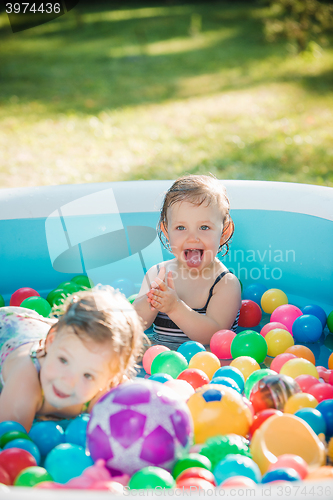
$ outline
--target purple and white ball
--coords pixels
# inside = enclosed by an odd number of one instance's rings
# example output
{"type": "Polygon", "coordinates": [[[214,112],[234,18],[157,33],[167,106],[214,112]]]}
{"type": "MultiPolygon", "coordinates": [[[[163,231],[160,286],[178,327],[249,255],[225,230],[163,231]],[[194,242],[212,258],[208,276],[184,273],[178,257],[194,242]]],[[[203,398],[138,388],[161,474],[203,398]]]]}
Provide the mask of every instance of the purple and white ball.
{"type": "Polygon", "coordinates": [[[174,391],[157,382],[147,380],[137,381],[125,383],[113,389],[104,396],[100,400],[93,408],[87,430],[87,444],[94,461],[101,458],[106,461],[106,465],[111,472],[131,475],[144,467],[151,466],[162,467],[170,471],[177,460],[189,451],[193,437],[193,424],[191,415],[186,404],[178,399],[174,391]]]}

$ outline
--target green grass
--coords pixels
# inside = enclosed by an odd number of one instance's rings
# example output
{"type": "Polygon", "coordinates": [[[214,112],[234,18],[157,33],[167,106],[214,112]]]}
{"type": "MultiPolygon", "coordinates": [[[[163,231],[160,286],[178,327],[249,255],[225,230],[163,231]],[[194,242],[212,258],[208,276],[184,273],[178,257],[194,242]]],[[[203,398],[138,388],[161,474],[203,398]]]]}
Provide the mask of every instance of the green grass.
{"type": "Polygon", "coordinates": [[[5,14],[0,15],[1,78],[0,83],[0,186],[7,187],[157,178],[174,178],[185,172],[198,173],[212,172],[222,179],[256,179],[333,185],[333,49],[331,43],[314,54],[295,55],[287,43],[269,44],[263,40],[261,18],[269,11],[243,3],[206,3],[199,4],[104,11],[102,7],[80,7],[65,16],[36,28],[12,35],[5,14]],[[201,16],[201,28],[196,34],[190,33],[195,14],[201,16]]]}

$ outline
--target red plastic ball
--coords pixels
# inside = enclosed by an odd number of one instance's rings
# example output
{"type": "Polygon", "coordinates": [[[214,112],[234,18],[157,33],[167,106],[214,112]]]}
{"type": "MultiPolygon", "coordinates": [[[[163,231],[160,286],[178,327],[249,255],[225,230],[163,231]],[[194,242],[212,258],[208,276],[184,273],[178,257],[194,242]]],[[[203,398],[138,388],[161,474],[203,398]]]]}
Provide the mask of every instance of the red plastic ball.
{"type": "Polygon", "coordinates": [[[208,470],[201,467],[192,467],[188,469],[185,469],[177,478],[177,484],[181,481],[191,478],[199,478],[209,482],[214,486],[216,486],[216,483],[215,478],[212,472],[208,470]]]}
{"type": "Polygon", "coordinates": [[[199,492],[200,490],[204,490],[213,489],[214,487],[211,482],[208,481],[200,478],[195,477],[193,478],[188,478],[178,482],[177,480],[176,484],[176,488],[184,490],[190,490],[199,492]]]}
{"type": "Polygon", "coordinates": [[[239,488],[255,488],[257,485],[252,479],[244,476],[232,476],[227,479],[221,483],[220,487],[223,488],[231,487],[232,488],[236,487],[239,488]]]}
{"type": "Polygon", "coordinates": [[[210,343],[210,349],[212,353],[216,355],[220,359],[232,359],[231,353],[230,349],[232,340],[236,337],[236,333],[230,330],[218,330],[212,337],[210,343]]]}
{"type": "Polygon", "coordinates": [[[16,478],[21,471],[26,468],[37,465],[35,458],[27,451],[23,449],[17,448],[8,448],[10,449],[3,450],[0,454],[0,466],[4,468],[9,475],[11,484],[13,484],[16,478]]]}
{"type": "Polygon", "coordinates": [[[264,338],[267,334],[267,333],[273,329],[278,329],[276,328],[282,329],[286,329],[284,330],[288,331],[288,328],[283,324],[279,322],[270,322],[263,326],[263,327],[260,332],[260,333],[264,338]]]}
{"type": "Polygon", "coordinates": [[[290,353],[283,353],[278,355],[273,359],[273,360],[269,368],[279,373],[283,365],[288,361],[297,357],[294,354],[290,353]]]}
{"type": "Polygon", "coordinates": [[[8,473],[3,467],[4,466],[0,466],[0,484],[9,485],[11,485],[11,482],[10,477],[8,473]]]}
{"type": "Polygon", "coordinates": [[[277,461],[269,466],[268,471],[274,470],[280,468],[293,468],[300,476],[302,480],[308,475],[309,471],[308,465],[306,461],[301,457],[297,455],[291,454],[285,454],[278,456],[277,461]]]}
{"type": "Polygon", "coordinates": [[[261,322],[262,312],[260,306],[256,302],[249,300],[243,300],[242,302],[238,324],[241,327],[249,328],[257,326],[261,322]]]}
{"type": "Polygon", "coordinates": [[[186,381],[187,382],[196,390],[198,388],[210,382],[209,378],[206,374],[206,373],[199,369],[195,369],[194,368],[190,369],[186,369],[178,375],[177,379],[186,381]]]}
{"type": "Polygon", "coordinates": [[[277,415],[281,416],[284,414],[279,410],[278,410],[270,408],[271,409],[266,409],[259,412],[254,416],[253,422],[250,428],[250,435],[253,436],[254,432],[269,418],[272,416],[277,415]]]}
{"type": "Polygon", "coordinates": [[[333,399],[333,386],[327,383],[323,382],[321,383],[317,383],[312,385],[307,391],[308,394],[310,394],[316,398],[319,404],[322,400],[333,399]]]}
{"type": "Polygon", "coordinates": [[[34,296],[40,296],[38,292],[31,288],[25,287],[17,290],[13,293],[10,299],[10,306],[20,306],[23,301],[27,298],[34,296]]]}
{"type": "Polygon", "coordinates": [[[315,384],[318,384],[318,379],[315,377],[311,375],[303,374],[304,375],[299,375],[299,376],[295,378],[295,380],[299,385],[302,391],[302,392],[307,393],[310,387],[315,384]]]}
{"type": "Polygon", "coordinates": [[[151,375],[151,366],[153,361],[157,355],[163,352],[171,350],[165,346],[161,345],[155,345],[149,348],[148,348],[144,355],[142,359],[143,367],[147,374],[151,375]]]}

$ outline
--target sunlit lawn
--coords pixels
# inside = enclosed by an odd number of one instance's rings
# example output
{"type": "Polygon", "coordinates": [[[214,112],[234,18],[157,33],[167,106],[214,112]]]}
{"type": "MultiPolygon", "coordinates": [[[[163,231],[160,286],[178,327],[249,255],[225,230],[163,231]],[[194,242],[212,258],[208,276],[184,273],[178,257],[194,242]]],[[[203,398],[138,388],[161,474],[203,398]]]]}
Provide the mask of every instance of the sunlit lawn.
{"type": "Polygon", "coordinates": [[[1,58],[0,103],[0,187],[8,187],[155,178],[174,178],[183,173],[211,172],[224,179],[259,179],[333,185],[333,48],[330,44],[311,55],[295,55],[286,42],[273,45],[264,42],[260,19],[268,11],[241,3],[207,3],[150,8],[131,8],[115,11],[78,7],[79,17],[72,13],[37,28],[14,34],[9,31],[7,19],[1,14],[0,48],[1,58]],[[198,28],[196,34],[190,31],[191,23],[198,28]]]}

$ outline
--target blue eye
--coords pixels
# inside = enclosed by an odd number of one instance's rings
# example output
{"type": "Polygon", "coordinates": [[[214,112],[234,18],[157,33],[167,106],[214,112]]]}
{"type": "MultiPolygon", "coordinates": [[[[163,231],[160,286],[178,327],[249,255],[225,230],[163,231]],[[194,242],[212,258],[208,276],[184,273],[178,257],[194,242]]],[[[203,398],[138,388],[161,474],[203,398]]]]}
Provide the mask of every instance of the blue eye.
{"type": "Polygon", "coordinates": [[[84,378],[86,378],[88,380],[93,380],[93,376],[91,374],[87,373],[84,374],[84,378]]]}
{"type": "Polygon", "coordinates": [[[61,357],[57,358],[59,359],[60,363],[65,364],[67,364],[67,360],[65,358],[61,357]]]}
{"type": "Polygon", "coordinates": [[[205,230],[210,229],[209,226],[205,225],[201,226],[200,230],[201,229],[205,230]]]}
{"type": "Polygon", "coordinates": [[[183,226],[177,226],[176,229],[179,230],[185,230],[185,227],[183,226]]]}

